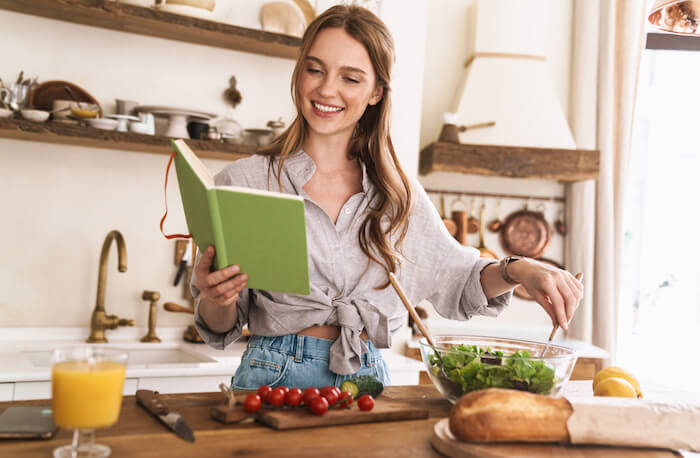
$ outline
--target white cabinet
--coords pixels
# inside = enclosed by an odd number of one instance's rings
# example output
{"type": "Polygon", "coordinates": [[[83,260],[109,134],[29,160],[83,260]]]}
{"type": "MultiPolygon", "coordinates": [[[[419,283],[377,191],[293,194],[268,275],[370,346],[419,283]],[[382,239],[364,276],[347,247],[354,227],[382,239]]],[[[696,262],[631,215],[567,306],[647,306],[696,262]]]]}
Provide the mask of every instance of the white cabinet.
{"type": "Polygon", "coordinates": [[[11,401],[14,399],[14,383],[9,382],[7,383],[0,383],[0,402],[11,401]]]}
{"type": "Polygon", "coordinates": [[[196,393],[217,391],[220,383],[224,383],[228,386],[231,379],[231,375],[214,375],[210,376],[168,377],[143,377],[139,379],[138,388],[157,391],[160,393],[196,393]]]}

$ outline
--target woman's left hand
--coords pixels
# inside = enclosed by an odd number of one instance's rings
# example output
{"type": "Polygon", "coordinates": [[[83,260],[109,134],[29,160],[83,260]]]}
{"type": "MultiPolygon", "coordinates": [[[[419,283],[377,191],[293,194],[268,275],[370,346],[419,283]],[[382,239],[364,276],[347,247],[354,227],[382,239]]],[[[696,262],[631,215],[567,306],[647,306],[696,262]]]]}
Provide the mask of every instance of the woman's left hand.
{"type": "Polygon", "coordinates": [[[514,280],[519,282],[527,291],[544,309],[550,315],[553,324],[558,322],[561,327],[566,330],[571,319],[583,296],[583,284],[567,271],[528,258],[524,258],[510,264],[508,268],[508,273],[514,280]]]}

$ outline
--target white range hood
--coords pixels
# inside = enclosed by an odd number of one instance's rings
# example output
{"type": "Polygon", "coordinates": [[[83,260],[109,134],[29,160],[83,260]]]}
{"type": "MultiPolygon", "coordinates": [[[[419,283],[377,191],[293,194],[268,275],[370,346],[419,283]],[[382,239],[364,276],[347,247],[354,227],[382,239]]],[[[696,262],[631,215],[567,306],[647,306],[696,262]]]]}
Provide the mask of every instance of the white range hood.
{"type": "Polygon", "coordinates": [[[476,7],[475,53],[466,66],[462,83],[454,99],[455,103],[451,110],[456,116],[458,125],[476,124],[488,121],[496,121],[496,126],[465,131],[460,134],[460,142],[467,144],[488,144],[510,146],[575,149],[576,145],[553,85],[545,55],[545,39],[547,27],[547,0],[478,0],[476,7]]]}

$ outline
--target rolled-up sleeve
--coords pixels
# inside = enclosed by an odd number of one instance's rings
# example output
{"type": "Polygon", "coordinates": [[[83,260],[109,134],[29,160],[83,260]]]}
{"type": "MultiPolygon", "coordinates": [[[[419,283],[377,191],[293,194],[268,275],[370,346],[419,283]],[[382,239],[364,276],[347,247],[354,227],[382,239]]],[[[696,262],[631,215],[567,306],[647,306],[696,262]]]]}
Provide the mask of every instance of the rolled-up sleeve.
{"type": "Polygon", "coordinates": [[[481,273],[485,267],[498,261],[493,259],[481,258],[478,249],[460,245],[447,231],[433,203],[420,185],[415,185],[415,197],[409,230],[412,239],[418,232],[426,242],[415,245],[415,263],[412,267],[420,272],[411,278],[415,278],[413,289],[418,300],[425,299],[429,301],[440,315],[446,318],[458,320],[469,320],[473,315],[496,316],[511,302],[512,290],[493,298],[487,298],[481,284],[481,273]]]}

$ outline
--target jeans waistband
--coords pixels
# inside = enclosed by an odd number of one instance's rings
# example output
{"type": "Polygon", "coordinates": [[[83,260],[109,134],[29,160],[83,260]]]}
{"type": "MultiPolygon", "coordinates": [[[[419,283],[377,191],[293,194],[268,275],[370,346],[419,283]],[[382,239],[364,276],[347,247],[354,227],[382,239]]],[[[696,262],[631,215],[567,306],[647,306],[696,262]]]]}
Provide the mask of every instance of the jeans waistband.
{"type": "MultiPolygon", "coordinates": [[[[288,335],[267,337],[269,336],[252,335],[249,339],[247,345],[250,348],[258,348],[275,351],[294,357],[295,361],[299,362],[306,358],[318,359],[328,361],[330,348],[335,341],[309,336],[290,334],[288,335]]],[[[365,365],[369,366],[373,365],[375,361],[382,359],[381,352],[369,341],[363,341],[368,350],[362,354],[362,360],[365,365]]]]}

